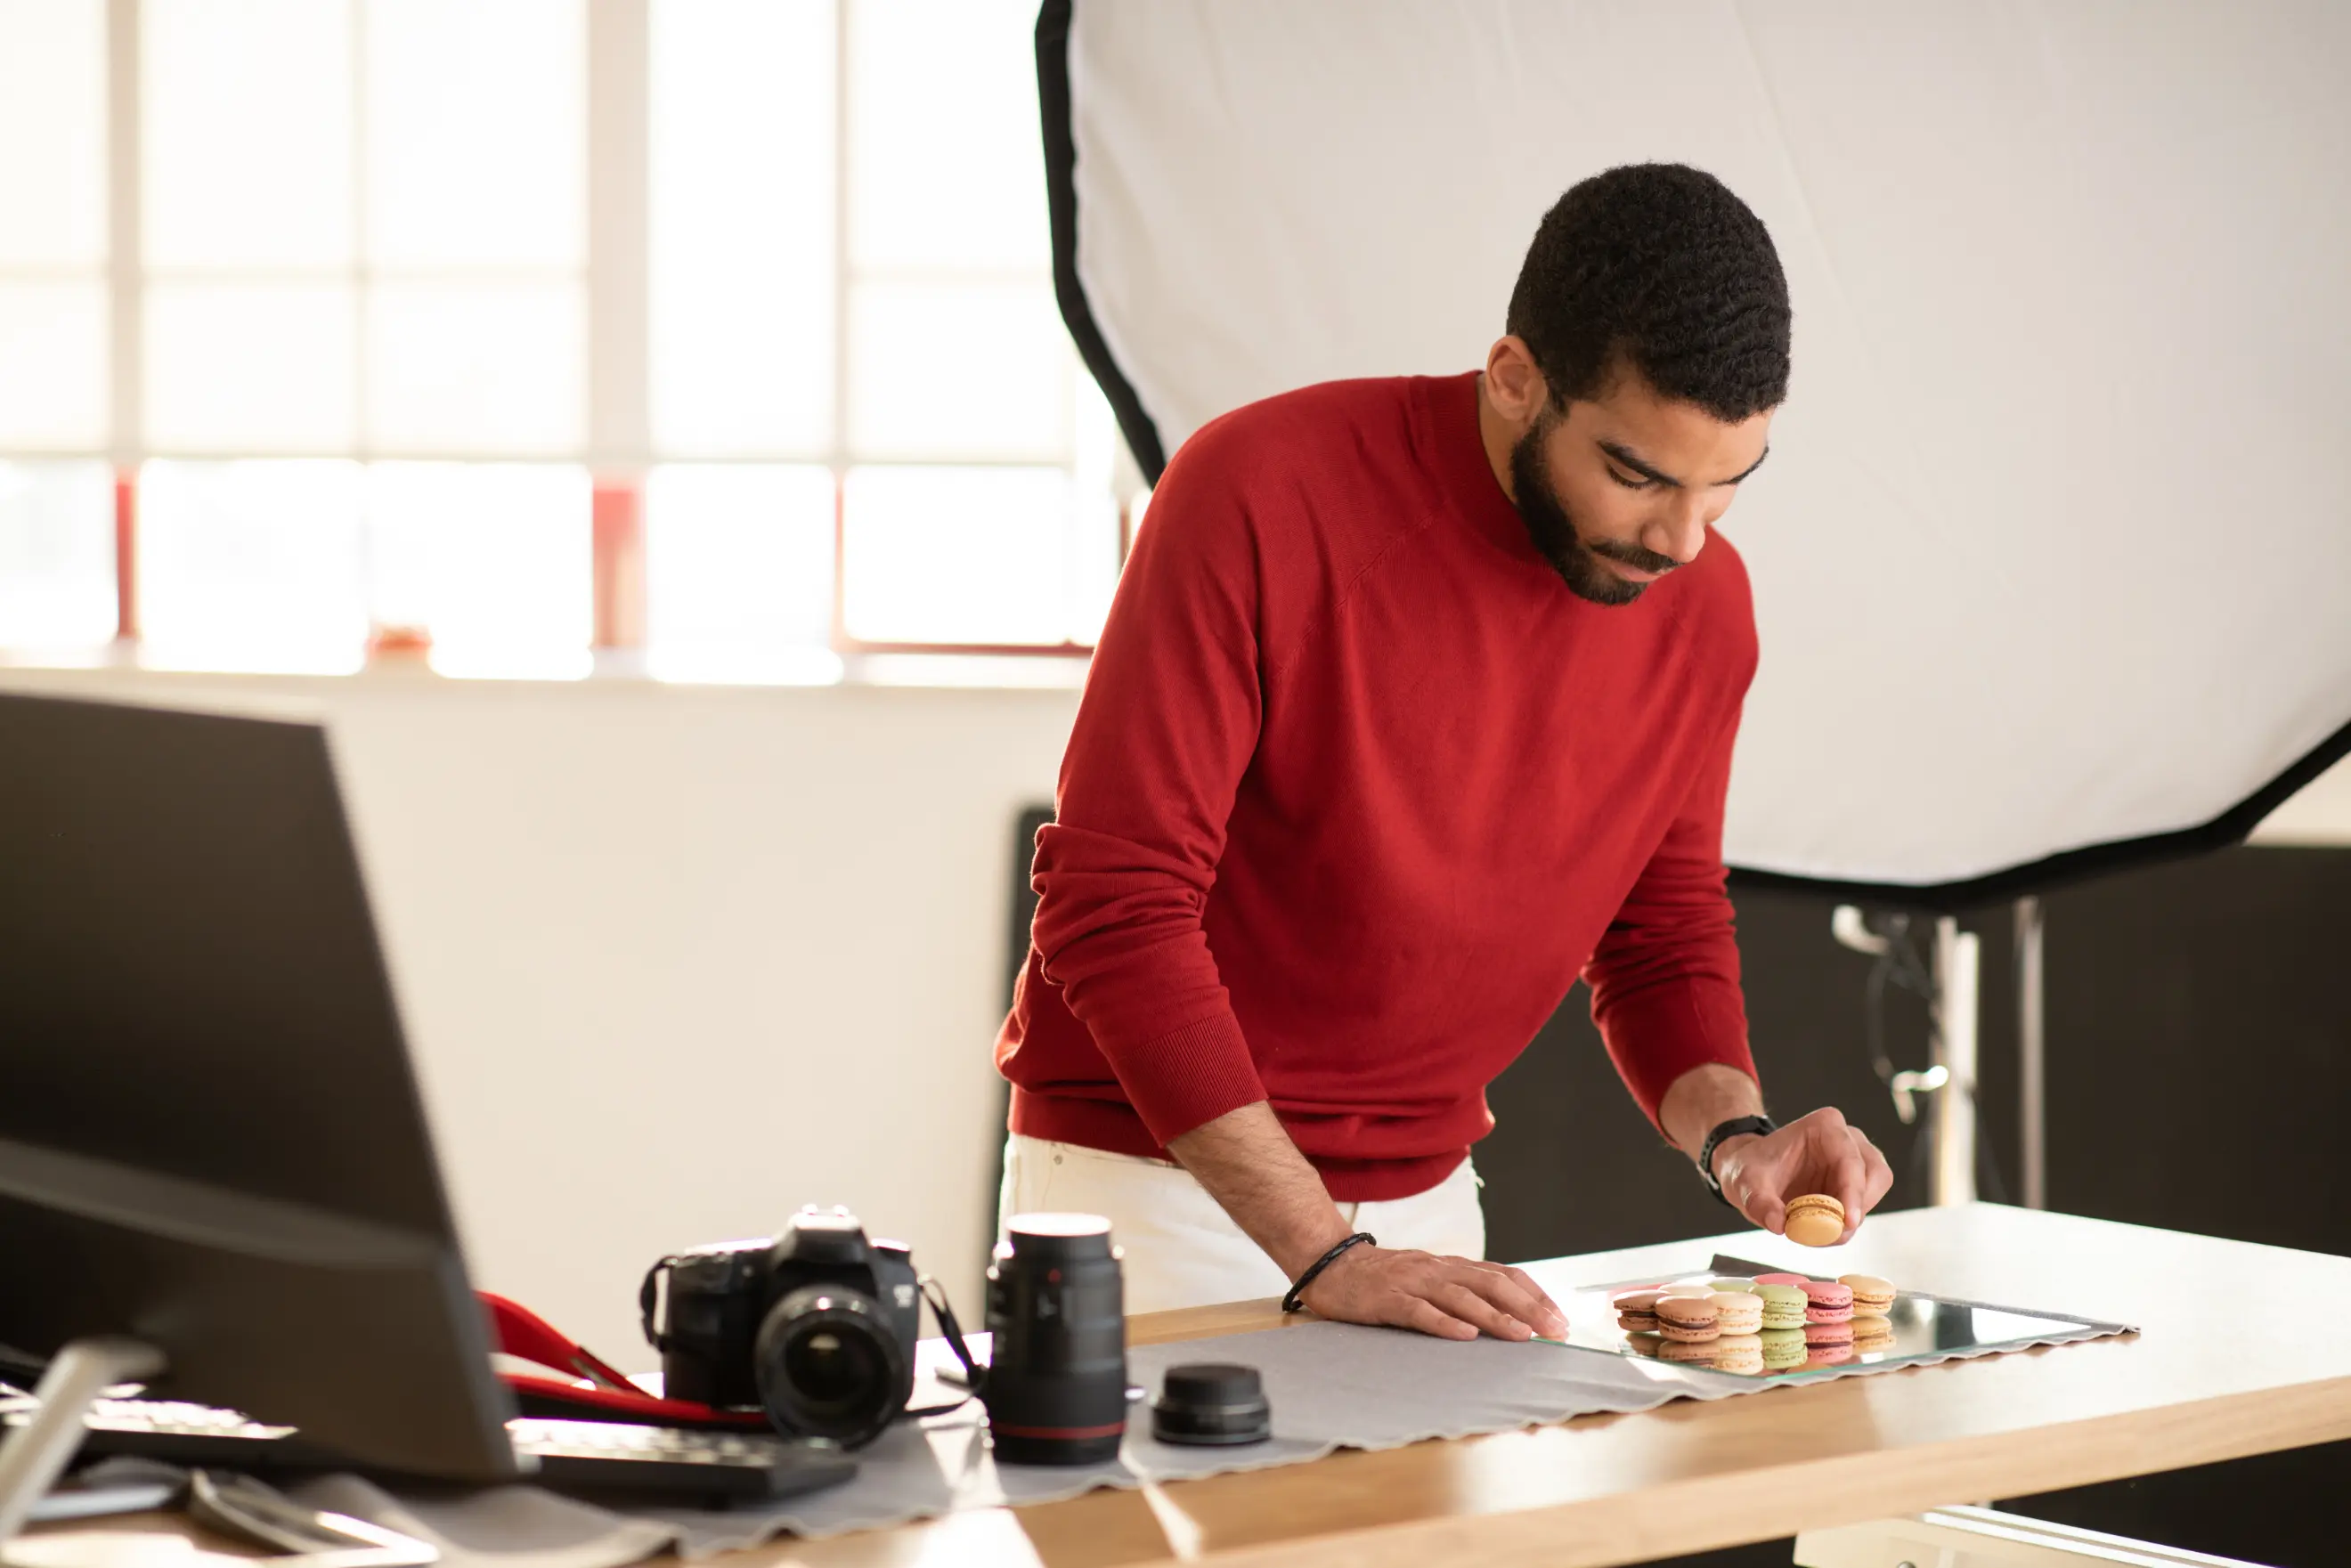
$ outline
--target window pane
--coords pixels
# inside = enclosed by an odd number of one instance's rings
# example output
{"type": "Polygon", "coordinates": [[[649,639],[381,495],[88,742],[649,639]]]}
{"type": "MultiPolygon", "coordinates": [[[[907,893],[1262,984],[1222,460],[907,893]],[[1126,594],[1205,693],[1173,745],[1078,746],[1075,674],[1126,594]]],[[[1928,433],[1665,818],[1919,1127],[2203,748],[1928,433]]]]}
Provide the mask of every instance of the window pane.
{"type": "Polygon", "coordinates": [[[104,464],[0,464],[0,644],[26,651],[86,647],[110,641],[116,632],[117,608],[113,540],[112,472],[104,464]]]}
{"type": "Polygon", "coordinates": [[[1065,542],[1071,503],[1069,482],[1061,470],[1036,468],[875,468],[852,470],[844,492],[844,614],[850,636],[868,641],[1010,644],[1059,643],[1066,632],[1065,542]]]}
{"type": "Polygon", "coordinates": [[[851,444],[858,455],[876,457],[964,457],[1060,462],[1068,456],[1074,364],[1048,282],[1030,284],[862,284],[852,294],[851,444]]]}
{"type": "Polygon", "coordinates": [[[834,533],[834,484],[831,470],[817,466],[664,466],[653,470],[646,486],[648,661],[654,674],[666,678],[717,680],[815,680],[838,678],[841,663],[830,650],[834,533]]]}
{"type": "Polygon", "coordinates": [[[1050,257],[1032,40],[1037,11],[1034,0],[855,0],[851,55],[852,255],[859,266],[1014,267],[1044,269],[1050,257]]]}
{"type": "Polygon", "coordinates": [[[104,287],[98,282],[0,283],[0,446],[29,450],[89,450],[103,446],[108,437],[109,345],[104,287]]]}
{"type": "Polygon", "coordinates": [[[654,444],[663,452],[693,455],[825,455],[832,439],[834,35],[830,0],[655,0],[651,15],[651,401],[654,444]]]}
{"type": "Polygon", "coordinates": [[[371,465],[368,479],[371,596],[380,624],[422,625],[431,633],[433,668],[448,674],[572,679],[589,673],[593,610],[590,483],[584,468],[568,465],[384,463],[371,465]]]}
{"type": "Polygon", "coordinates": [[[153,286],[147,291],[145,417],[150,443],[166,450],[257,453],[344,452],[353,444],[354,312],[350,287],[326,284],[177,284],[153,286]]]}
{"type": "Polygon", "coordinates": [[[1097,642],[1108,612],[1121,568],[1118,509],[1121,450],[1114,413],[1090,374],[1073,369],[1072,522],[1068,553],[1069,633],[1073,641],[1091,646],[1097,642]]]}
{"type": "Polygon", "coordinates": [[[360,663],[366,623],[361,593],[359,466],[348,461],[151,463],[142,469],[138,549],[142,660],[164,668],[346,672],[360,663]]]}
{"type": "Polygon", "coordinates": [[[371,259],[382,265],[515,264],[570,267],[583,262],[585,248],[585,15],[583,0],[380,0],[365,6],[367,244],[371,259]]]}
{"type": "Polygon", "coordinates": [[[144,247],[148,263],[160,267],[337,264],[352,259],[352,47],[348,0],[144,0],[141,106],[144,247]]]}
{"type": "Polygon", "coordinates": [[[424,453],[569,454],[582,446],[585,420],[585,302],[580,286],[546,283],[383,283],[368,296],[368,416],[370,440],[381,450],[424,453]]]}
{"type": "Polygon", "coordinates": [[[105,10],[102,0],[0,0],[0,266],[87,267],[101,263],[106,250],[105,10]]]}

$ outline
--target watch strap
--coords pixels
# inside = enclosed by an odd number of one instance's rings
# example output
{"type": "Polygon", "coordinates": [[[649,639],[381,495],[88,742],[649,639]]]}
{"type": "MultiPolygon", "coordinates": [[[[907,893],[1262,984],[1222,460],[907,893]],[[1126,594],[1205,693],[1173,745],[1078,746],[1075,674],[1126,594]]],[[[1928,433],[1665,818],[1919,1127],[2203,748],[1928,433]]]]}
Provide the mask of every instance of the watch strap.
{"type": "Polygon", "coordinates": [[[1713,1155],[1719,1145],[1730,1137],[1750,1134],[1767,1135],[1778,1130],[1777,1124],[1767,1114],[1754,1114],[1730,1119],[1718,1124],[1709,1131],[1696,1157],[1698,1172],[1709,1189],[1719,1198],[1723,1197],[1720,1182],[1712,1169],[1713,1155]]]}

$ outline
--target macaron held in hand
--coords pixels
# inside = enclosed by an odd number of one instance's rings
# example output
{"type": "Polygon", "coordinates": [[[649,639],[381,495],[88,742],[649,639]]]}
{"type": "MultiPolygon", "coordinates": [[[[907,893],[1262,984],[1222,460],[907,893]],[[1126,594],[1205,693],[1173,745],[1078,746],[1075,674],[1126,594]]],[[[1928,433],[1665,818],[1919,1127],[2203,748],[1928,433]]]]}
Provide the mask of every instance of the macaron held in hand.
{"type": "Polygon", "coordinates": [[[1784,1220],[1784,1233],[1789,1239],[1808,1247],[1826,1247],[1840,1242],[1844,1235],[1846,1216],[1843,1204],[1831,1195],[1807,1194],[1789,1199],[1784,1220]]]}
{"type": "Polygon", "coordinates": [[[1712,1153],[1711,1173],[1726,1200],[1756,1226],[1809,1245],[1832,1245],[1849,1239],[1892,1187],[1892,1172],[1884,1156],[1867,1136],[1833,1107],[1823,1107],[1767,1133],[1742,1133],[1725,1137],[1712,1153]],[[1834,1199],[1838,1222],[1829,1235],[1800,1234],[1794,1222],[1797,1204],[1805,1197],[1834,1199]]]}

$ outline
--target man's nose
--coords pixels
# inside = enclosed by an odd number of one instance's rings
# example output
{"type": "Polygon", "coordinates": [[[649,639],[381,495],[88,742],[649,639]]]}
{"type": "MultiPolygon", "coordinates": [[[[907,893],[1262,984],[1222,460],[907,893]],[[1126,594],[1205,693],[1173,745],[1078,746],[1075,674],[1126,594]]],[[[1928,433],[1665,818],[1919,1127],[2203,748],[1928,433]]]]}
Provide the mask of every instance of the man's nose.
{"type": "Polygon", "coordinates": [[[1664,522],[1654,529],[1655,537],[1644,542],[1684,566],[1693,561],[1703,548],[1708,534],[1703,496],[1693,494],[1677,497],[1673,508],[1664,522]]]}

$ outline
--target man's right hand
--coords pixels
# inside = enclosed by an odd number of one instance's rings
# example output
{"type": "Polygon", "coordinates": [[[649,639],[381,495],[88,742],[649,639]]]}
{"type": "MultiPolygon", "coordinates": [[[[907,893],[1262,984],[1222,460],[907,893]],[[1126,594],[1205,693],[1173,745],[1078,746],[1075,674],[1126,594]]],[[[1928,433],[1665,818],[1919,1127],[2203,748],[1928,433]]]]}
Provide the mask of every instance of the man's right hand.
{"type": "Polygon", "coordinates": [[[1320,1317],[1334,1321],[1406,1328],[1453,1340],[1473,1340],[1482,1333],[1511,1341],[1564,1337],[1567,1326],[1564,1314],[1528,1274],[1517,1268],[1409,1249],[1391,1250],[1363,1242],[1335,1259],[1300,1297],[1320,1317]]]}
{"type": "MultiPolygon", "coordinates": [[[[1510,1340],[1563,1336],[1566,1320],[1554,1302],[1520,1269],[1360,1242],[1332,1261],[1301,1297],[1304,1304],[1326,1320],[1402,1327],[1457,1340],[1475,1339],[1481,1333],[1510,1340]]],[[[1167,1148],[1289,1277],[1295,1280],[1352,1228],[1326,1191],[1322,1180],[1285,1132],[1269,1103],[1260,1101],[1240,1107],[1171,1140],[1167,1148]]]]}

